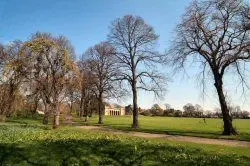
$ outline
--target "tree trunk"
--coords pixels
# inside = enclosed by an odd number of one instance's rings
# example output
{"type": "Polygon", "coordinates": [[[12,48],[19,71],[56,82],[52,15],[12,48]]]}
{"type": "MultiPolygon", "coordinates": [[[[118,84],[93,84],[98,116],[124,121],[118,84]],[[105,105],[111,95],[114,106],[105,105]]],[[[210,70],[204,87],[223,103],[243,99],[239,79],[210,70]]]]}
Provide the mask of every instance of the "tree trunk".
{"type": "Polygon", "coordinates": [[[13,104],[15,100],[15,96],[14,92],[15,94],[15,89],[16,89],[14,85],[12,84],[10,84],[9,95],[8,93],[9,97],[8,95],[8,101],[7,99],[8,103],[6,103],[7,105],[7,109],[5,113],[6,117],[10,117],[13,112],[13,104]]]}
{"type": "Polygon", "coordinates": [[[59,114],[55,114],[54,116],[53,127],[55,129],[59,127],[59,116],[60,118],[59,114]]]}
{"type": "Polygon", "coordinates": [[[73,110],[73,102],[71,100],[70,107],[70,114],[72,114],[73,110]]]}
{"type": "Polygon", "coordinates": [[[59,122],[60,112],[58,108],[58,104],[53,104],[54,118],[53,123],[53,127],[54,129],[58,128],[60,123],[59,122]]]}
{"type": "Polygon", "coordinates": [[[80,105],[80,118],[84,118],[83,117],[86,107],[86,99],[87,99],[86,97],[84,85],[81,90],[81,94],[80,105]]]}
{"type": "Polygon", "coordinates": [[[34,101],[34,107],[32,109],[32,114],[35,115],[37,111],[39,100],[38,96],[36,94],[34,101]]]}
{"type": "Polygon", "coordinates": [[[49,114],[50,113],[46,112],[45,111],[43,119],[43,123],[44,125],[48,125],[49,119],[49,114]]]}
{"type": "Polygon", "coordinates": [[[225,135],[236,135],[238,134],[236,130],[234,128],[232,122],[232,117],[230,115],[223,90],[223,84],[222,77],[220,76],[216,76],[215,74],[215,84],[214,84],[216,88],[219,99],[220,104],[223,117],[224,126],[224,130],[222,134],[225,135]]]}
{"type": "Polygon", "coordinates": [[[138,113],[138,109],[137,98],[137,94],[136,83],[133,83],[132,85],[133,99],[133,121],[132,128],[139,128],[138,113]]]}
{"type": "Polygon", "coordinates": [[[98,124],[103,124],[103,115],[104,117],[103,113],[104,111],[103,110],[103,106],[102,95],[101,93],[98,97],[98,105],[99,115],[99,119],[98,124]]]}
{"type": "Polygon", "coordinates": [[[46,99],[44,98],[42,98],[42,100],[44,104],[44,112],[43,123],[44,125],[48,125],[50,113],[51,111],[49,105],[50,107],[50,105],[46,99]]]}
{"type": "Polygon", "coordinates": [[[88,120],[88,116],[89,112],[88,114],[89,110],[88,112],[89,108],[89,107],[87,103],[85,102],[86,103],[84,107],[85,120],[83,121],[87,122],[88,120]]]}
{"type": "Polygon", "coordinates": [[[79,115],[81,119],[83,116],[84,108],[85,110],[84,103],[84,99],[85,98],[81,97],[80,104],[80,110],[79,115]]]}
{"type": "Polygon", "coordinates": [[[46,104],[45,103],[45,108],[44,112],[43,123],[44,125],[48,125],[49,120],[49,116],[50,112],[48,109],[48,105],[46,104]]]}

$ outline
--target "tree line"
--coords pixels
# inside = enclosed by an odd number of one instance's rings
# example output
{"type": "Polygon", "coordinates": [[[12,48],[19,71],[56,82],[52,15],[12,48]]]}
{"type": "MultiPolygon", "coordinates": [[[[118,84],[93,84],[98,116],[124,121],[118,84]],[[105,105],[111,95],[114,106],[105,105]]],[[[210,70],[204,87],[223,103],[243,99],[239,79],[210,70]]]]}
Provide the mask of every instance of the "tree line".
{"type": "Polygon", "coordinates": [[[131,127],[139,128],[139,121],[138,90],[144,90],[152,92],[159,97],[164,95],[167,81],[166,76],[157,69],[159,64],[171,66],[177,70],[185,68],[187,64],[194,63],[200,64],[200,75],[201,84],[204,89],[208,78],[212,79],[219,99],[224,125],[223,135],[238,134],[232,124],[232,119],[223,86],[225,73],[233,73],[238,77],[243,90],[247,87],[246,74],[246,65],[250,57],[249,51],[250,9],[249,4],[243,0],[201,0],[192,2],[187,9],[175,29],[176,35],[170,47],[166,53],[160,53],[155,49],[159,35],[155,32],[153,27],[149,25],[139,16],[126,15],[113,21],[110,25],[107,40],[91,47],[77,59],[73,46],[65,36],[55,36],[49,33],[38,32],[30,36],[27,41],[16,40],[5,45],[0,45],[0,72],[1,76],[0,93],[0,115],[10,116],[18,110],[30,110],[35,111],[40,104],[44,112],[44,123],[48,124],[49,116],[53,115],[53,124],[54,128],[58,127],[60,121],[61,103],[66,103],[72,112],[76,104],[79,108],[79,115],[87,114],[94,109],[98,111],[99,117],[98,123],[103,123],[104,107],[104,101],[110,98],[121,98],[131,93],[133,102],[132,107],[133,122],[131,127]]]}
{"type": "Polygon", "coordinates": [[[126,15],[113,21],[110,28],[110,33],[107,38],[107,41],[101,42],[88,49],[82,55],[79,59],[76,59],[74,48],[68,39],[64,36],[54,36],[49,33],[38,32],[34,34],[26,41],[21,41],[17,40],[1,46],[1,101],[0,105],[1,115],[10,116],[18,110],[30,110],[34,113],[40,104],[44,114],[43,124],[48,124],[49,117],[53,115],[53,125],[55,129],[59,126],[60,120],[61,104],[68,104],[71,111],[77,104],[79,116],[88,115],[93,108],[98,111],[99,117],[98,123],[103,124],[104,108],[104,101],[111,98],[121,98],[127,95],[130,88],[133,96],[133,127],[138,128],[138,117],[137,90],[141,89],[154,92],[157,95],[164,91],[165,77],[156,70],[156,66],[160,61],[160,54],[154,50],[155,43],[158,37],[151,26],[147,25],[141,17],[126,15]]]}
{"type": "MultiPolygon", "coordinates": [[[[187,104],[183,106],[183,110],[174,109],[168,104],[165,105],[165,109],[161,108],[158,104],[154,104],[150,109],[144,109],[140,111],[140,114],[146,116],[154,116],[173,117],[184,117],[203,118],[221,118],[223,117],[220,108],[215,108],[213,111],[205,110],[198,104],[192,105],[194,104],[188,103],[187,104]]],[[[248,119],[250,118],[250,114],[248,111],[242,110],[241,110],[240,106],[229,106],[229,109],[231,117],[235,119],[248,119]]]]}

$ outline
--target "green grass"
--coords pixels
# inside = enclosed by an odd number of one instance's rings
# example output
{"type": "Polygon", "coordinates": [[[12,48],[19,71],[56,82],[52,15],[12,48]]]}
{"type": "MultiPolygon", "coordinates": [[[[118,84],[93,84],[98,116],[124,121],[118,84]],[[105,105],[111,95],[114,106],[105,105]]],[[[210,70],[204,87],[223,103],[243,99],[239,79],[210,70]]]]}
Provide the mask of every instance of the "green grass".
{"type": "Polygon", "coordinates": [[[6,123],[0,123],[0,165],[81,165],[221,165],[250,165],[250,149],[242,147],[233,147],[209,145],[204,145],[192,143],[177,142],[169,141],[165,139],[149,139],[139,138],[125,135],[116,135],[102,131],[88,131],[71,126],[64,126],[53,131],[50,126],[41,125],[41,120],[21,119],[12,119],[6,123]]]}
{"type": "MultiPolygon", "coordinates": [[[[223,123],[222,119],[206,119],[206,123],[204,123],[203,119],[199,118],[185,118],[163,117],[156,117],[140,116],[139,119],[140,129],[137,129],[137,131],[141,131],[153,133],[164,133],[176,135],[184,135],[204,137],[213,138],[223,138],[232,139],[245,140],[250,141],[250,119],[239,119],[233,120],[233,124],[239,132],[240,134],[236,136],[222,136],[221,134],[223,130],[223,123]]],[[[104,125],[112,128],[124,130],[131,130],[132,118],[131,116],[104,116],[104,125]]],[[[87,125],[97,125],[98,117],[94,116],[95,117],[89,118],[87,125]]],[[[82,122],[77,118],[74,119],[80,123],[87,124],[82,122]]]]}

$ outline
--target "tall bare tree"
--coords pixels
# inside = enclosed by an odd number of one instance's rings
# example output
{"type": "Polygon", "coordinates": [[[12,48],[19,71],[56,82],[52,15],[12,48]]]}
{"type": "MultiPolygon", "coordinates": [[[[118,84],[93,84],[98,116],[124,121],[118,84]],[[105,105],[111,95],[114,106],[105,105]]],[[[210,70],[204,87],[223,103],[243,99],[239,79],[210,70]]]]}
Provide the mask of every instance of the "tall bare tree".
{"type": "Polygon", "coordinates": [[[136,17],[129,15],[117,19],[111,24],[110,28],[110,32],[108,36],[109,42],[115,47],[116,51],[116,56],[118,60],[119,66],[122,72],[119,79],[127,81],[132,90],[133,96],[133,121],[132,128],[139,128],[138,117],[138,102],[137,104],[138,96],[137,98],[138,89],[140,89],[153,92],[158,95],[163,89],[164,79],[163,75],[158,73],[155,64],[159,62],[160,58],[159,54],[155,50],[155,46],[158,36],[150,25],[146,24],[144,20],[140,17],[136,17]]]}
{"type": "Polygon", "coordinates": [[[105,108],[103,100],[112,97],[117,97],[121,95],[123,93],[121,93],[119,85],[117,81],[115,81],[118,75],[119,68],[118,70],[117,66],[116,59],[114,52],[115,52],[113,46],[112,46],[106,42],[103,42],[98,44],[93,47],[89,48],[83,56],[83,60],[84,58],[86,62],[86,70],[89,71],[93,81],[93,91],[98,101],[99,124],[103,124],[104,108],[105,108]]]}
{"type": "Polygon", "coordinates": [[[223,116],[224,126],[223,134],[226,135],[237,134],[237,131],[234,129],[226,100],[225,94],[223,88],[223,77],[226,71],[231,71],[238,75],[243,86],[246,82],[245,81],[244,68],[245,62],[249,61],[250,56],[249,53],[249,46],[250,36],[242,21],[245,19],[244,9],[247,4],[242,0],[207,0],[203,1],[193,1],[187,9],[185,14],[183,15],[181,23],[177,25],[176,29],[177,33],[171,49],[170,50],[170,59],[176,67],[184,67],[187,62],[189,61],[191,56],[193,57],[195,62],[200,62],[201,68],[202,83],[205,83],[207,78],[207,72],[212,76],[218,96],[223,116]]]}

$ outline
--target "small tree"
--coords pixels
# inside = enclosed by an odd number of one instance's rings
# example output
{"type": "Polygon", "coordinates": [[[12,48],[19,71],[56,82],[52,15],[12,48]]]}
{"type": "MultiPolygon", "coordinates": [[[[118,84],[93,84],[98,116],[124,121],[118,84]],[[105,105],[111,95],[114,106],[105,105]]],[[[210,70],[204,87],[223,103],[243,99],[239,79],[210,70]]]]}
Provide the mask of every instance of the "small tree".
{"type": "Polygon", "coordinates": [[[171,109],[171,105],[167,103],[165,105],[166,110],[167,110],[171,109]]]}
{"type": "Polygon", "coordinates": [[[183,106],[183,111],[184,109],[183,115],[189,117],[193,117],[195,114],[195,105],[194,107],[191,103],[187,103],[187,104],[183,106]]]}
{"type": "Polygon", "coordinates": [[[119,71],[117,67],[115,53],[114,55],[115,50],[114,49],[111,45],[106,42],[101,42],[103,43],[98,44],[93,47],[89,48],[85,54],[84,53],[83,58],[86,62],[86,70],[89,71],[93,80],[93,91],[98,101],[99,124],[103,124],[104,109],[105,107],[103,103],[104,101],[102,100],[112,97],[117,97],[121,96],[121,91],[118,89],[121,89],[117,81],[115,81],[118,75],[118,71],[119,71]]]}
{"type": "Polygon", "coordinates": [[[202,107],[198,104],[197,104],[193,107],[195,107],[196,114],[195,112],[196,116],[197,117],[203,117],[203,113],[204,111],[202,107]]]}
{"type": "Polygon", "coordinates": [[[132,106],[130,103],[129,105],[125,106],[125,114],[128,115],[132,115],[132,109],[133,111],[132,106]]]}
{"type": "Polygon", "coordinates": [[[249,119],[250,117],[250,113],[247,111],[242,111],[242,118],[245,119],[249,119]]]}
{"type": "Polygon", "coordinates": [[[154,104],[151,108],[151,113],[156,116],[162,116],[164,112],[163,110],[158,104],[154,104]]]}

